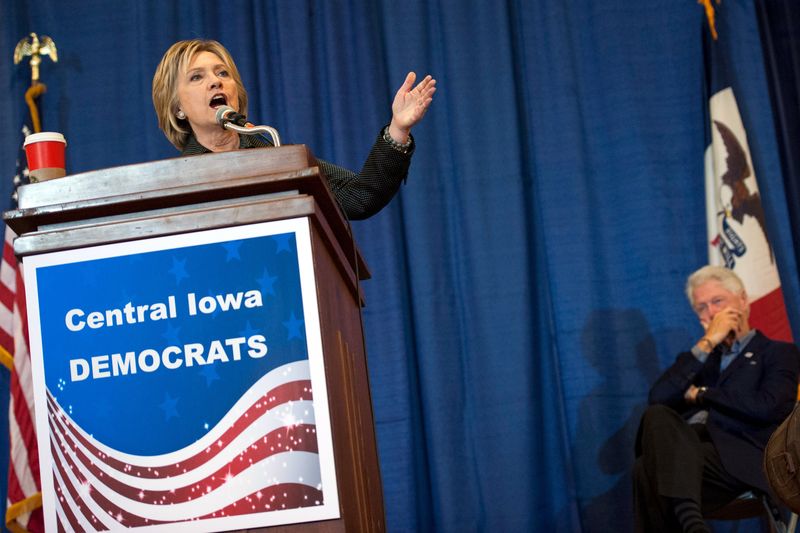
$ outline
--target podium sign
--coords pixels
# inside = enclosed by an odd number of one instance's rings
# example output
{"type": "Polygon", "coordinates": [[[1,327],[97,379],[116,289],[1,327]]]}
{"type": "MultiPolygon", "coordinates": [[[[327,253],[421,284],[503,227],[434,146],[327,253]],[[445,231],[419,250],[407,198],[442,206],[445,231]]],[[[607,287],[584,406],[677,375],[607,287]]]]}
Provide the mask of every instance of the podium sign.
{"type": "Polygon", "coordinates": [[[46,529],[95,531],[133,528],[143,531],[219,531],[337,519],[340,514],[317,297],[308,218],[295,218],[32,255],[24,263],[46,529]]]}

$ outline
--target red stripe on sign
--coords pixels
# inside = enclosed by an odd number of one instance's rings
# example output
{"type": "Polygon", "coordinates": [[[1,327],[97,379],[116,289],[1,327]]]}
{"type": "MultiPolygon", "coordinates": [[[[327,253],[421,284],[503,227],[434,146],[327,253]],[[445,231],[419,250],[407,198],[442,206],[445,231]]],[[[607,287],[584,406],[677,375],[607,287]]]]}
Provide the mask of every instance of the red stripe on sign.
{"type": "Polygon", "coordinates": [[[263,488],[241,499],[222,509],[199,518],[204,519],[214,518],[280,510],[293,509],[323,505],[323,494],[320,490],[301,484],[285,483],[278,485],[263,488]]]}

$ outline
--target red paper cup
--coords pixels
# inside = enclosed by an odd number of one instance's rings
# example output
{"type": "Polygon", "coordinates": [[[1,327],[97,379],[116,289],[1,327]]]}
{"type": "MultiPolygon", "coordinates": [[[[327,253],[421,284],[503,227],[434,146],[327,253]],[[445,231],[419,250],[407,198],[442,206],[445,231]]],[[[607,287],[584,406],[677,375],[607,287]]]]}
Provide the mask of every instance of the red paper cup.
{"type": "Polygon", "coordinates": [[[57,132],[44,132],[28,135],[25,140],[24,147],[28,163],[29,175],[32,183],[65,176],[65,154],[66,140],[62,134],[57,132]]]}

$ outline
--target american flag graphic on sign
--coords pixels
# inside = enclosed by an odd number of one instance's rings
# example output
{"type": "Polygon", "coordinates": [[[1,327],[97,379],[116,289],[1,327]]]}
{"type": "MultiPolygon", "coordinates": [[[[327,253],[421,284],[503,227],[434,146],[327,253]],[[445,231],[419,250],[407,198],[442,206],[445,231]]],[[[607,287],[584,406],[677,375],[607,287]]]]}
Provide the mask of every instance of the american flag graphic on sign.
{"type": "Polygon", "coordinates": [[[237,515],[318,506],[323,500],[311,387],[307,362],[298,362],[275,369],[256,383],[215,427],[199,440],[175,452],[153,456],[134,456],[106,447],[74,423],[52,396],[48,396],[58,527],[62,530],[100,531],[237,515]]]}

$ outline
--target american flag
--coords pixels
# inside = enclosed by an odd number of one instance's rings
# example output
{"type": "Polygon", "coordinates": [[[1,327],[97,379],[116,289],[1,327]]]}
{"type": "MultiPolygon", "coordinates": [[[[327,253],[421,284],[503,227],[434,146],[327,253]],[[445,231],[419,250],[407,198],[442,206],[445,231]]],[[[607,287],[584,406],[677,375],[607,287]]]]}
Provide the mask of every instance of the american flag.
{"type": "MultiPolygon", "coordinates": [[[[249,514],[271,513],[323,505],[323,496],[308,361],[297,361],[274,369],[251,386],[219,422],[200,439],[176,451],[152,456],[126,454],[101,443],[80,427],[49,391],[48,400],[50,436],[56,504],[56,520],[59,531],[100,531],[150,526],[154,530],[175,530],[176,523],[218,519],[249,514]]],[[[191,529],[195,531],[213,531],[213,521],[191,529]]]]}
{"type": "MultiPolygon", "coordinates": [[[[34,408],[26,312],[25,294],[21,270],[14,255],[12,245],[15,233],[6,226],[2,262],[0,266],[0,355],[11,371],[9,411],[10,457],[8,473],[6,523],[11,531],[27,531],[34,533],[44,530],[41,506],[42,504],[38,452],[36,442],[34,408]]],[[[14,180],[14,198],[16,202],[16,188],[27,180],[24,154],[21,148],[14,180]]],[[[26,125],[22,127],[22,139],[31,131],[26,125]]]]}

